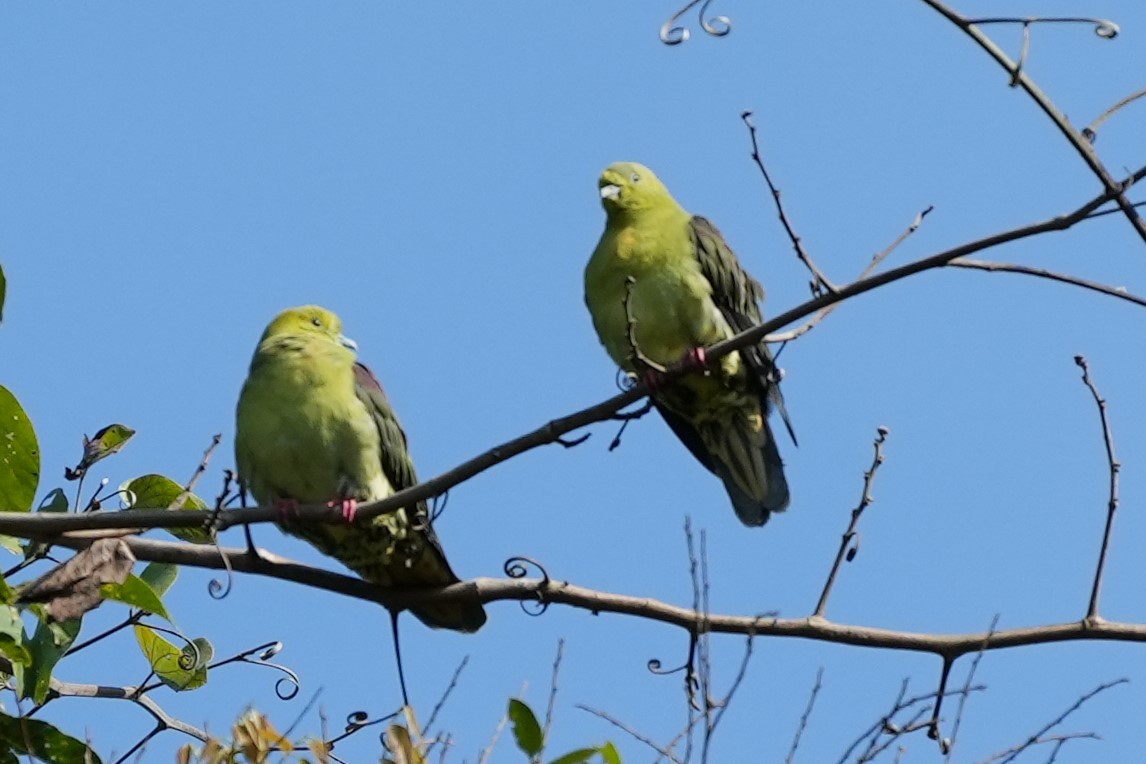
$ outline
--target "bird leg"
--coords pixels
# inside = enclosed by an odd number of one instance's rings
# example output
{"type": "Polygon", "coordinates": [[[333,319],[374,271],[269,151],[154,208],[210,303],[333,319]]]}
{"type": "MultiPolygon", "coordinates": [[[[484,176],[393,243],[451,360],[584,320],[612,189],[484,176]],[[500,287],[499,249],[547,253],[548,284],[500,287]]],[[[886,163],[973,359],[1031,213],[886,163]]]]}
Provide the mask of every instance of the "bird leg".
{"type": "Polygon", "coordinates": [[[347,498],[337,502],[332,501],[327,504],[332,507],[336,506],[340,507],[343,520],[348,523],[354,523],[357,507],[357,500],[351,498],[347,498]]]}
{"type": "MultiPolygon", "coordinates": [[[[690,349],[683,354],[676,364],[681,370],[688,372],[704,372],[707,368],[707,358],[706,347],[698,346],[690,349]]],[[[647,365],[637,376],[643,385],[651,392],[655,392],[663,386],[667,369],[647,365]]]]}
{"type": "Polygon", "coordinates": [[[704,371],[707,367],[707,357],[706,348],[702,346],[698,346],[692,348],[684,353],[678,363],[681,368],[687,371],[704,371]]]}

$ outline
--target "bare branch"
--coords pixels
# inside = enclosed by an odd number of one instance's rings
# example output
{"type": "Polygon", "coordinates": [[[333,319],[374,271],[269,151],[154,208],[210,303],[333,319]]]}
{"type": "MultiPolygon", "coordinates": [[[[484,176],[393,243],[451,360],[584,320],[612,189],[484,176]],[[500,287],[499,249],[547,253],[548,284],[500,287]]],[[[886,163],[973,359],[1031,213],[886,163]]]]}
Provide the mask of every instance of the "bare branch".
{"type": "MultiPolygon", "coordinates": [[[[981,764],[987,764],[997,762],[1001,764],[1008,764],[1029,747],[1048,741],[1044,736],[1064,721],[1090,699],[1099,694],[1116,686],[1130,682],[1125,677],[1120,679],[1104,683],[1083,695],[1073,704],[1055,719],[1045,725],[1021,744],[1009,750],[985,759],[981,764]]],[[[1093,733],[1084,733],[1080,735],[1064,736],[1069,738],[1084,737],[1097,738],[1093,733]]]]}
{"type": "MultiPolygon", "coordinates": [[[[543,601],[592,611],[631,615],[676,626],[692,634],[702,620],[708,632],[715,633],[802,638],[861,647],[905,650],[955,658],[981,650],[994,650],[1028,645],[1076,641],[1109,641],[1146,643],[1146,624],[1109,621],[1088,624],[1080,621],[1015,628],[992,633],[932,634],[835,623],[822,619],[706,614],[650,598],[590,589],[556,579],[536,578],[477,578],[440,588],[384,588],[357,578],[307,566],[259,549],[260,560],[237,548],[222,548],[236,570],[303,584],[397,609],[434,602],[473,601],[543,601]]],[[[217,569],[223,566],[215,547],[130,537],[125,539],[138,559],[217,569]]],[[[84,546],[85,540],[65,539],[60,543],[74,548],[84,546]]]]}
{"type": "Polygon", "coordinates": [[[806,728],[816,701],[818,694],[822,687],[823,667],[821,666],[817,671],[815,682],[812,689],[805,709],[801,716],[790,750],[785,760],[785,764],[792,764],[803,733],[806,728]]]}
{"type": "Polygon", "coordinates": [[[857,536],[858,523],[864,511],[873,501],[871,490],[876,472],[884,460],[883,445],[889,433],[888,427],[879,426],[874,444],[873,460],[870,467],[864,474],[864,483],[859,504],[851,513],[851,520],[841,539],[841,543],[813,614],[813,618],[822,618],[832,589],[842,563],[846,559],[850,562],[858,551],[858,541],[853,547],[852,542],[857,536]]]}
{"type": "Polygon", "coordinates": [[[1146,307],[1146,298],[1130,293],[1123,287],[1114,287],[1044,269],[1017,264],[987,261],[965,258],[959,258],[948,263],[947,267],[974,269],[992,272],[1007,272],[1043,278],[1080,287],[1146,307]]]}
{"type": "MultiPolygon", "coordinates": [[[[984,654],[984,650],[980,650],[976,655],[971,664],[961,692],[956,714],[952,727],[952,731],[946,753],[945,762],[950,762],[954,751],[962,721],[964,711],[970,694],[969,689],[972,684],[979,665],[984,654]]],[[[1000,616],[996,614],[993,618],[988,631],[988,636],[994,633],[1000,616]]]]}
{"type": "MultiPolygon", "coordinates": [[[[895,249],[921,226],[924,218],[935,208],[930,205],[917,215],[910,225],[885,249],[873,255],[869,263],[856,279],[861,280],[870,275],[895,249]]],[[[782,334],[768,337],[770,342],[786,342],[795,339],[809,331],[813,328],[838,307],[840,303],[836,303],[819,311],[810,319],[803,324],[782,334]]]]}
{"type": "Polygon", "coordinates": [[[604,711],[581,704],[576,704],[576,708],[594,715],[608,722],[640,742],[655,750],[660,756],[675,764],[684,764],[671,751],[663,748],[650,738],[633,729],[604,711]]]}
{"type": "MultiPolygon", "coordinates": [[[[1124,195],[1125,187],[1110,174],[1099,158],[1089,140],[1078,130],[1072,126],[1067,118],[1049,98],[1018,65],[988,36],[979,29],[976,24],[1004,21],[1030,23],[1031,19],[967,19],[939,0],[922,0],[928,5],[954,24],[973,40],[1012,76],[1013,82],[1023,89],[1054,124],[1082,158],[1096,177],[1118,205],[1141,238],[1146,242],[1146,222],[1124,195]]],[[[1117,27],[1112,27],[1108,21],[1087,19],[1099,25],[1097,29],[1099,35],[1108,38],[1117,33],[1117,27]]]]}
{"type": "Polygon", "coordinates": [[[799,259],[814,277],[810,288],[814,297],[824,292],[835,293],[837,289],[818,267],[804,248],[802,241],[790,223],[781,201],[781,192],[774,184],[764,164],[759,150],[757,130],[752,120],[753,113],[749,111],[741,112],[741,118],[749,131],[752,147],[751,157],[759,169],[771,193],[780,219],[799,259]]]}
{"type": "Polygon", "coordinates": [[[1106,401],[1099,393],[1091,380],[1088,363],[1082,355],[1076,355],[1074,361],[1083,371],[1082,380],[1091,393],[1098,408],[1103,434],[1109,470],[1109,493],[1106,522],[1085,622],[1099,620],[1099,599],[1103,574],[1112,532],[1114,518],[1119,502],[1118,494],[1120,465],[1115,454],[1113,438],[1108,419],[1106,401]]]}

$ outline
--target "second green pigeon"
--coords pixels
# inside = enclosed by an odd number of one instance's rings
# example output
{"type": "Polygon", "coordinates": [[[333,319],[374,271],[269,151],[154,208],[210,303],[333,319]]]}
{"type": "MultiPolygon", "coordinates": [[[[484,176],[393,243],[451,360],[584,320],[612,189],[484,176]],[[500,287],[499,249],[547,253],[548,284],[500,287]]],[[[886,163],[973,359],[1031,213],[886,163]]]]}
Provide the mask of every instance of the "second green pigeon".
{"type": "Polygon", "coordinates": [[[763,526],[773,512],[783,511],[789,504],[789,490],[777,444],[767,421],[770,410],[778,409],[791,433],[778,384],[780,375],[764,341],[727,355],[706,371],[704,349],[762,322],[759,304],[764,298],[763,286],[746,272],[716,227],[705,218],[691,215],[678,203],[652,171],[639,163],[623,162],[608,166],[597,183],[606,216],[606,226],[585,270],[585,299],[598,335],[609,355],[622,369],[642,378],[652,389],[652,399],[669,426],[701,464],[721,478],[739,519],[747,526],[763,526]],[[678,362],[694,369],[671,383],[659,384],[659,371],[678,362]]]}

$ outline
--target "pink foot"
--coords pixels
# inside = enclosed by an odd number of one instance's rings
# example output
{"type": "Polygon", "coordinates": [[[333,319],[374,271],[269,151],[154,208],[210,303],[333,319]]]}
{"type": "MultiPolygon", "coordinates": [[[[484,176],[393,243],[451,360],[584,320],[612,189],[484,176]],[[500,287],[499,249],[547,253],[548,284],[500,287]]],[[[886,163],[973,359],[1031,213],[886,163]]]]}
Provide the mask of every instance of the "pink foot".
{"type": "Polygon", "coordinates": [[[357,509],[357,501],[354,499],[344,499],[339,502],[330,502],[328,505],[332,507],[337,506],[341,508],[342,517],[345,522],[350,523],[354,522],[357,509]]]}
{"type": "Polygon", "coordinates": [[[702,347],[694,347],[685,353],[678,362],[683,369],[694,371],[701,371],[706,369],[707,365],[707,357],[706,348],[702,347]]]}
{"type": "Polygon", "coordinates": [[[300,505],[298,501],[294,499],[280,499],[275,501],[274,505],[280,523],[289,523],[296,517],[300,505]]]}

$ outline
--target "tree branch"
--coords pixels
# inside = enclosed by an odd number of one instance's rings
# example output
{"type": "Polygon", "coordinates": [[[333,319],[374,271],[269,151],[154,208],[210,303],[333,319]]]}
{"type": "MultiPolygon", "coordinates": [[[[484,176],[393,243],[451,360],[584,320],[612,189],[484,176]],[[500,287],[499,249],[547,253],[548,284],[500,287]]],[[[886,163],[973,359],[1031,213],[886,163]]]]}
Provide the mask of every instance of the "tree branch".
{"type": "Polygon", "coordinates": [[[928,5],[954,24],[973,40],[1012,76],[1012,84],[1020,86],[1055,125],[1084,161],[1122,211],[1142,239],[1146,243],[1146,223],[1135,208],[1124,195],[1125,187],[1111,175],[1102,163],[1089,140],[1078,130],[1073,127],[1067,118],[1049,98],[1016,63],[969,19],[956,12],[939,0],[922,0],[928,5]]]}

